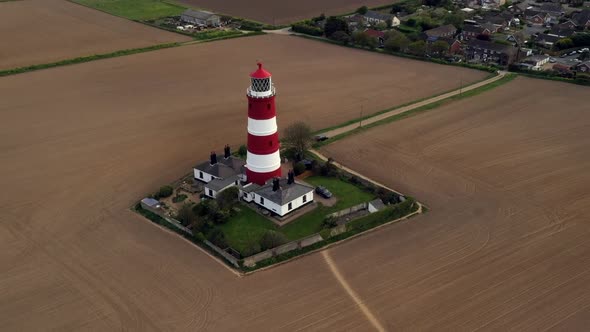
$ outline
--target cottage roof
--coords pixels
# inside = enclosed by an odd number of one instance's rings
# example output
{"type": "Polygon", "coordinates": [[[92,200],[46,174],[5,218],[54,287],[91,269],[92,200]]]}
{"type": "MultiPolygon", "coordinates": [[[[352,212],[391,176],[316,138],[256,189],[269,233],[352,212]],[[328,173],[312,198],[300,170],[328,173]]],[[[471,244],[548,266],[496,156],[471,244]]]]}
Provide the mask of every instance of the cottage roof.
{"type": "Polygon", "coordinates": [[[273,192],[273,181],[269,181],[264,185],[254,191],[255,193],[259,195],[265,199],[280,205],[284,205],[303,195],[313,191],[313,187],[302,184],[295,182],[291,184],[288,184],[287,179],[279,179],[279,190],[273,192]]]}
{"type": "Polygon", "coordinates": [[[425,34],[429,37],[440,37],[444,35],[457,33],[455,32],[457,31],[456,27],[451,24],[447,24],[449,25],[445,25],[435,28],[424,31],[425,34]]]}
{"type": "Polygon", "coordinates": [[[376,38],[383,38],[385,35],[386,34],[382,31],[380,31],[372,29],[368,29],[364,31],[366,32],[365,33],[370,36],[376,38]]]}
{"type": "Polygon", "coordinates": [[[213,16],[217,16],[214,13],[206,11],[201,11],[189,9],[188,9],[182,13],[182,15],[191,17],[196,19],[205,20],[206,20],[213,16]]]}
{"type": "Polygon", "coordinates": [[[199,164],[194,167],[196,169],[208,174],[221,178],[227,178],[242,173],[242,169],[245,164],[244,160],[231,156],[228,158],[218,158],[218,162],[211,166],[210,161],[206,161],[199,164]]]}
{"type": "Polygon", "coordinates": [[[551,30],[550,32],[551,34],[563,37],[568,37],[572,35],[576,32],[575,30],[563,27],[558,26],[554,26],[551,30]]]}
{"type": "Polygon", "coordinates": [[[537,41],[539,42],[554,43],[558,41],[558,40],[562,38],[558,36],[553,34],[541,34],[537,37],[537,41]]]}
{"type": "MultiPolygon", "coordinates": [[[[465,25],[463,29],[464,32],[467,32],[476,34],[480,34],[484,32],[486,28],[484,26],[478,25],[465,25]]],[[[492,32],[491,30],[490,32],[492,32]]]]}
{"type": "Polygon", "coordinates": [[[390,20],[394,17],[393,16],[389,14],[386,14],[375,11],[369,10],[363,15],[368,18],[385,21],[390,20]]]}
{"type": "Polygon", "coordinates": [[[585,9],[580,12],[575,14],[574,14],[572,19],[577,25],[582,26],[588,24],[590,20],[590,9],[585,9]]]}
{"type": "Polygon", "coordinates": [[[235,173],[235,175],[228,177],[224,178],[214,179],[205,185],[205,187],[217,191],[221,190],[227,187],[239,179],[239,175],[235,173]]]}
{"type": "Polygon", "coordinates": [[[510,45],[499,44],[497,43],[476,39],[472,39],[466,42],[469,47],[475,48],[489,50],[502,53],[510,54],[515,52],[516,48],[510,45]]]}

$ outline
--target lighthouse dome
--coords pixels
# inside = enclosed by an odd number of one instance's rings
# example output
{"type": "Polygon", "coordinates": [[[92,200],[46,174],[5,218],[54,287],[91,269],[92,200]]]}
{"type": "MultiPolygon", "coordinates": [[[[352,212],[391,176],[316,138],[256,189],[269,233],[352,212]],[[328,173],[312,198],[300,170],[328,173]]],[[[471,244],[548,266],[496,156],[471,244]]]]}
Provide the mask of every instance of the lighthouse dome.
{"type": "Polygon", "coordinates": [[[271,74],[269,72],[262,68],[262,63],[258,62],[257,65],[258,65],[258,69],[250,74],[250,77],[253,78],[259,79],[270,78],[271,76],[271,74]]]}

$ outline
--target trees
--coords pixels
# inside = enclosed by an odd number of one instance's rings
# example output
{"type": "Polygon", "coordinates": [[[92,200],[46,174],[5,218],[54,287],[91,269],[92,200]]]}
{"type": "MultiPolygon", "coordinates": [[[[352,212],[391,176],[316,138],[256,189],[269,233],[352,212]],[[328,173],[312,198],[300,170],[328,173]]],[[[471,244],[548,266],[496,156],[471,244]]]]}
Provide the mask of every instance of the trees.
{"type": "Polygon", "coordinates": [[[439,56],[442,56],[446,54],[449,49],[449,45],[447,42],[440,40],[438,40],[431,45],[431,51],[435,54],[439,56]]]}
{"type": "Polygon", "coordinates": [[[173,187],[166,185],[167,186],[162,186],[156,194],[155,196],[158,196],[155,198],[165,198],[171,196],[173,193],[173,187]]]}
{"type": "Polygon", "coordinates": [[[293,172],[294,170],[295,175],[299,175],[305,172],[306,168],[305,164],[301,161],[296,163],[295,164],[293,168],[293,172]]]}
{"type": "Polygon", "coordinates": [[[347,22],[342,18],[340,17],[331,16],[327,18],[324,28],[324,32],[327,37],[331,38],[332,34],[336,32],[337,31],[343,31],[348,34],[349,34],[349,30],[347,22]]]}
{"type": "Polygon", "coordinates": [[[241,157],[245,157],[247,154],[247,147],[245,145],[241,145],[238,150],[238,155],[243,156],[241,157]]]}
{"type": "Polygon", "coordinates": [[[234,186],[226,189],[222,191],[217,195],[216,200],[218,205],[221,210],[228,210],[232,208],[237,204],[238,200],[239,190],[238,188],[234,186]]]}
{"type": "Polygon", "coordinates": [[[281,245],[288,242],[286,241],[288,241],[284,234],[271,230],[267,230],[263,235],[260,241],[260,246],[262,250],[267,250],[281,245]]]}
{"type": "Polygon", "coordinates": [[[313,25],[299,22],[300,23],[294,23],[291,27],[293,31],[297,32],[314,36],[321,36],[323,33],[322,29],[313,25]]]}
{"type": "Polygon", "coordinates": [[[382,31],[387,29],[388,28],[388,24],[384,22],[381,22],[379,23],[375,26],[376,30],[382,31]]]}
{"type": "Polygon", "coordinates": [[[184,226],[188,226],[192,224],[195,220],[195,215],[192,208],[191,204],[187,204],[185,203],[179,210],[177,214],[176,219],[184,226]]]}
{"type": "Polygon", "coordinates": [[[368,9],[368,7],[366,6],[361,6],[363,7],[359,7],[356,11],[356,13],[360,14],[361,15],[365,15],[367,13],[368,9]]]}
{"type": "Polygon", "coordinates": [[[577,33],[573,35],[572,34],[571,39],[572,41],[574,46],[579,47],[586,46],[590,46],[590,33],[577,33]]]}
{"type": "Polygon", "coordinates": [[[451,13],[447,13],[444,18],[444,24],[451,24],[457,28],[462,28],[464,23],[465,15],[460,12],[455,13],[453,12],[451,13]]]}
{"type": "Polygon", "coordinates": [[[331,39],[340,42],[345,45],[346,45],[350,42],[351,38],[346,32],[342,31],[337,31],[332,34],[331,39]]]}
{"type": "Polygon", "coordinates": [[[384,48],[389,51],[394,52],[403,52],[407,48],[410,43],[410,40],[403,34],[399,33],[394,35],[394,36],[387,39],[384,45],[384,48]]]}
{"type": "Polygon", "coordinates": [[[374,38],[370,36],[365,32],[358,31],[353,34],[353,39],[355,43],[359,46],[363,47],[367,47],[371,49],[373,49],[377,47],[377,40],[374,38]]]}
{"type": "Polygon", "coordinates": [[[557,50],[561,50],[570,48],[574,46],[573,40],[570,38],[564,38],[559,40],[554,44],[554,48],[557,50]]]}
{"type": "Polygon", "coordinates": [[[305,151],[311,146],[312,138],[312,131],[310,127],[306,123],[302,122],[296,122],[285,129],[283,137],[283,141],[286,146],[293,149],[297,155],[302,156],[305,151]]]}
{"type": "Polygon", "coordinates": [[[422,56],[425,54],[426,48],[426,43],[423,41],[421,40],[410,43],[408,46],[408,51],[412,54],[420,56],[422,56]]]}

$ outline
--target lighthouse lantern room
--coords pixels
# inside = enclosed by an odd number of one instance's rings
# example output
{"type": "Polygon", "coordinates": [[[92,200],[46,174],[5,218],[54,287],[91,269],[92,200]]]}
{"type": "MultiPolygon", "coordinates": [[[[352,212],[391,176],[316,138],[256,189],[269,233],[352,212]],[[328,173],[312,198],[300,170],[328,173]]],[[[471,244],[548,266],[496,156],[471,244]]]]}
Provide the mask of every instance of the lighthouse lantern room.
{"type": "Polygon", "coordinates": [[[270,179],[281,176],[281,164],[279,148],[280,148],[277,129],[275,99],[275,91],[272,81],[271,74],[263,68],[262,63],[258,63],[258,69],[250,75],[251,81],[251,86],[247,89],[248,109],[248,124],[247,129],[248,133],[247,146],[246,175],[248,181],[259,185],[263,185],[270,179]]]}

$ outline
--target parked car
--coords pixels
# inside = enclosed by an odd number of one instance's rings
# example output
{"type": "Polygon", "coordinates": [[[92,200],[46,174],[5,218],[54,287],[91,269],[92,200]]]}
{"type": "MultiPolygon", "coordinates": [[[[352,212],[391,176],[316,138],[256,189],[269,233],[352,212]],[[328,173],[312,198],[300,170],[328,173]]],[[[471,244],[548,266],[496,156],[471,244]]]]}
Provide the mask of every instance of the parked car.
{"type": "Polygon", "coordinates": [[[551,57],[549,60],[550,63],[555,63],[556,61],[557,60],[551,57]]]}
{"type": "Polygon", "coordinates": [[[315,135],[315,140],[319,142],[324,141],[328,139],[328,137],[324,135],[317,135],[316,137],[315,135]]]}
{"type": "Polygon", "coordinates": [[[316,186],[315,192],[321,196],[327,199],[331,198],[333,196],[331,192],[326,188],[322,186],[318,186],[317,188],[316,186]]]}

